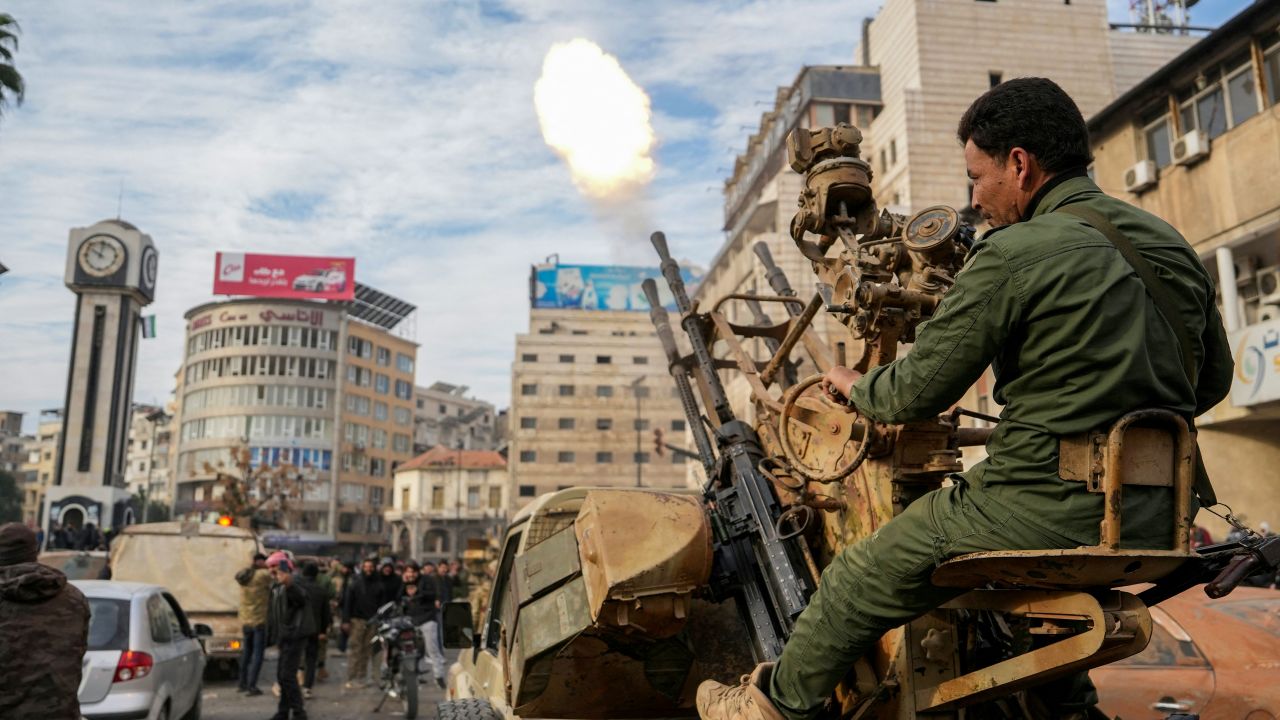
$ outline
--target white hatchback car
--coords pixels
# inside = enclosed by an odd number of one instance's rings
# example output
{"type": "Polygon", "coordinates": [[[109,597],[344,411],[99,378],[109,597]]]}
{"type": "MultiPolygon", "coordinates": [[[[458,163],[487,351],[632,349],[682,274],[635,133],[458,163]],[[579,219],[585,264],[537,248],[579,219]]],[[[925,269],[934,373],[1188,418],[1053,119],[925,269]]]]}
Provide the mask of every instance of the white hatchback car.
{"type": "Polygon", "coordinates": [[[201,624],[191,625],[176,599],[164,588],[156,585],[128,582],[84,580],[72,582],[87,598],[91,612],[86,653],[78,695],[82,714],[86,719],[198,720],[201,711],[202,681],[206,660],[199,637],[213,634],[211,629],[201,624]]]}

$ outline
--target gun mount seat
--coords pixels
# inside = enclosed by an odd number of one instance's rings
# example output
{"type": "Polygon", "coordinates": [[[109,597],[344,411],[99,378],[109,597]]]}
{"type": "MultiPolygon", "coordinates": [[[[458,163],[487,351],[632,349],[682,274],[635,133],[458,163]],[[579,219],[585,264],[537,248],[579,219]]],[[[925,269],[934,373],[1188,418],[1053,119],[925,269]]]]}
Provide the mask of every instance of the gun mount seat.
{"type": "Polygon", "coordinates": [[[1105,431],[1062,440],[1060,475],[1065,481],[1084,481],[1090,491],[1104,493],[1104,508],[1099,545],[1072,549],[996,551],[963,555],[941,564],[931,576],[935,585],[971,589],[943,608],[999,612],[1021,616],[1033,626],[1031,634],[1060,639],[1016,656],[915,691],[915,705],[917,712],[950,710],[1121,659],[1141,651],[1150,640],[1152,620],[1145,604],[1136,596],[1113,588],[1161,579],[1193,556],[1189,549],[1190,503],[1195,445],[1185,420],[1168,410],[1148,409],[1126,414],[1105,431]],[[1132,550],[1120,548],[1122,489],[1127,483],[1171,487],[1174,493],[1171,550],[1132,550]]]}
{"type": "Polygon", "coordinates": [[[972,553],[943,562],[932,574],[934,584],[945,587],[980,588],[990,583],[1005,587],[1069,590],[1105,589],[1159,580],[1194,555],[1189,549],[1190,504],[1195,446],[1186,422],[1173,412],[1161,409],[1143,409],[1124,415],[1106,431],[1063,440],[1060,474],[1065,481],[1085,481],[1088,490],[1104,494],[1104,514],[1100,526],[1100,545],[1064,550],[1019,550],[972,553]],[[1174,494],[1174,514],[1171,539],[1172,550],[1133,550],[1120,548],[1122,489],[1125,484],[1172,487],[1174,494]]]}

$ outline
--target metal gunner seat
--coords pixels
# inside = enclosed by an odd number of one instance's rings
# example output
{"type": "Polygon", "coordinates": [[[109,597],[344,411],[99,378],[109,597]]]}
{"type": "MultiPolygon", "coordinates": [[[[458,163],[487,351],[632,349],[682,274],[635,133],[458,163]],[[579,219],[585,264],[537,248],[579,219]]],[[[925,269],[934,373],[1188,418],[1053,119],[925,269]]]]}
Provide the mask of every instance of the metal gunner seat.
{"type": "Polygon", "coordinates": [[[972,590],[943,607],[950,610],[993,611],[1024,617],[1038,648],[916,691],[916,712],[948,710],[1008,693],[1127,657],[1144,649],[1151,636],[1151,619],[1146,606],[1137,596],[1114,588],[1159,580],[1193,556],[1189,548],[1190,506],[1195,445],[1186,421],[1169,410],[1145,409],[1126,414],[1106,430],[1063,440],[1060,473],[1064,480],[1085,482],[1090,491],[1103,493],[1104,508],[1099,545],[1066,550],[1031,550],[986,552],[963,555],[941,564],[932,575],[934,585],[972,590]],[[1133,550],[1120,548],[1123,489],[1125,485],[1165,486],[1173,489],[1175,513],[1171,526],[1171,550],[1133,550]]]}

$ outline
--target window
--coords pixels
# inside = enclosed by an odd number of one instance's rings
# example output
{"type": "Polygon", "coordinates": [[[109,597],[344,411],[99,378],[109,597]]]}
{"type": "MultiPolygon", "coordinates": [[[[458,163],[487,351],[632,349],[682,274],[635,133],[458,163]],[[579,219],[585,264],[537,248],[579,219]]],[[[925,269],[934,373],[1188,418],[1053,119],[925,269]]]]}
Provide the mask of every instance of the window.
{"type": "Polygon", "coordinates": [[[850,105],[846,103],[832,103],[821,102],[813,104],[813,127],[830,127],[840,123],[850,123],[850,105]]]}
{"type": "Polygon", "coordinates": [[[397,353],[397,369],[401,372],[411,374],[414,372],[414,358],[408,355],[401,353],[397,353]]]}
{"type": "Polygon", "coordinates": [[[537,393],[537,384],[522,384],[521,388],[521,392],[522,396],[535,396],[537,393]]]}
{"type": "Polygon", "coordinates": [[[447,406],[443,404],[438,404],[438,414],[443,415],[447,415],[448,411],[447,406]]]}
{"type": "Polygon", "coordinates": [[[376,347],[376,363],[381,366],[390,366],[391,360],[391,353],[389,349],[381,347],[376,347]]]}
{"type": "Polygon", "coordinates": [[[633,421],[634,429],[638,431],[643,431],[649,429],[650,421],[647,419],[640,418],[633,421]]]}
{"type": "Polygon", "coordinates": [[[520,429],[536,429],[537,423],[537,417],[520,417],[520,429]]]}
{"type": "Polygon", "coordinates": [[[146,604],[151,640],[156,643],[168,643],[173,641],[170,623],[165,612],[165,604],[159,595],[151,595],[147,600],[146,604]]]}
{"type": "Polygon", "coordinates": [[[409,425],[412,421],[411,411],[407,408],[401,407],[394,408],[394,415],[395,423],[399,425],[409,425]]]}
{"type": "Polygon", "coordinates": [[[891,139],[889,147],[889,157],[891,165],[897,165],[896,139],[891,139]]]}
{"type": "Polygon", "coordinates": [[[1168,113],[1160,108],[1156,109],[1144,117],[1145,124],[1143,131],[1145,138],[1147,153],[1147,159],[1152,160],[1158,168],[1164,168],[1171,164],[1172,160],[1171,151],[1171,131],[1168,113]]]}
{"type": "Polygon", "coordinates": [[[673,419],[670,426],[672,431],[684,431],[686,428],[686,424],[685,420],[681,419],[673,419]]]}
{"type": "Polygon", "coordinates": [[[561,354],[558,359],[558,362],[563,363],[574,363],[574,356],[571,354],[561,354]]]}
{"type": "Polygon", "coordinates": [[[524,450],[519,453],[519,458],[521,462],[536,462],[536,451],[528,450],[524,450]]]}
{"type": "Polygon", "coordinates": [[[381,394],[386,394],[390,392],[390,378],[386,375],[380,373],[376,375],[375,387],[375,391],[381,394]]]}
{"type": "Polygon", "coordinates": [[[605,355],[598,355],[596,358],[596,364],[611,364],[612,360],[611,356],[605,355]]]}
{"type": "MultiPolygon", "coordinates": [[[[1268,90],[1269,104],[1273,105],[1280,102],[1280,42],[1265,52],[1263,63],[1263,72],[1266,79],[1266,86],[1268,90]]],[[[1273,34],[1270,39],[1274,40],[1278,37],[1273,34]]]]}
{"type": "Polygon", "coordinates": [[[518,488],[518,495],[521,497],[534,497],[536,493],[535,486],[531,485],[520,485],[518,488]]]}
{"type": "Polygon", "coordinates": [[[1227,78],[1226,82],[1231,113],[1231,122],[1232,126],[1238,125],[1259,112],[1259,101],[1251,63],[1247,63],[1227,78]]]}
{"type": "Polygon", "coordinates": [[[388,417],[388,407],[386,403],[378,401],[373,402],[373,412],[375,420],[385,421],[388,417]]]}
{"type": "Polygon", "coordinates": [[[411,382],[400,380],[395,380],[395,395],[398,399],[409,400],[412,398],[413,386],[411,382]]]}
{"type": "Polygon", "coordinates": [[[637,464],[645,464],[649,463],[649,452],[639,452],[634,454],[634,462],[637,464]]]}
{"type": "Polygon", "coordinates": [[[467,492],[467,508],[472,510],[480,508],[481,488],[478,486],[469,486],[467,492]]]}
{"type": "Polygon", "coordinates": [[[596,463],[601,464],[608,464],[613,462],[613,453],[606,451],[596,452],[596,463]]]}
{"type": "Polygon", "coordinates": [[[521,357],[521,362],[537,362],[538,355],[534,353],[524,353],[521,357]]]}
{"type": "Polygon", "coordinates": [[[650,397],[650,389],[646,386],[634,386],[634,395],[636,398],[645,399],[650,397]]]}
{"type": "Polygon", "coordinates": [[[880,164],[882,171],[888,169],[886,150],[883,148],[880,149],[879,156],[880,164]]]}
{"type": "Polygon", "coordinates": [[[647,365],[649,358],[646,356],[633,356],[633,364],[640,365],[647,365]]]}
{"type": "Polygon", "coordinates": [[[1002,72],[994,71],[989,71],[988,76],[989,87],[994,88],[1002,83],[1002,72]]]}
{"type": "Polygon", "coordinates": [[[498,486],[491,486],[489,490],[488,507],[493,508],[503,508],[502,495],[502,488],[498,486]]]}
{"type": "Polygon", "coordinates": [[[558,390],[558,394],[563,397],[574,396],[575,390],[573,385],[560,385],[558,390]]]}
{"type": "Polygon", "coordinates": [[[439,510],[444,508],[444,491],[442,487],[431,487],[431,495],[432,499],[431,504],[432,509],[439,510]]]}
{"type": "Polygon", "coordinates": [[[370,487],[369,492],[370,504],[374,506],[380,506],[383,504],[384,494],[384,489],[380,487],[370,487]]]}
{"type": "Polygon", "coordinates": [[[597,430],[606,431],[611,430],[612,426],[612,418],[597,418],[596,422],[596,426],[597,430]]]}
{"type": "Polygon", "coordinates": [[[407,510],[409,508],[410,498],[410,488],[408,487],[401,488],[399,509],[403,511],[407,510]]]}
{"type": "Polygon", "coordinates": [[[410,452],[410,438],[407,434],[395,433],[393,436],[393,451],[400,453],[406,453],[410,452]]]}
{"type": "Polygon", "coordinates": [[[571,451],[559,451],[557,457],[557,461],[560,463],[571,463],[575,462],[575,453],[571,451]]]}
{"type": "Polygon", "coordinates": [[[563,430],[573,430],[575,427],[575,418],[559,418],[558,423],[558,429],[563,430]]]}
{"type": "Polygon", "coordinates": [[[683,464],[687,458],[677,453],[672,452],[670,455],[672,464],[683,464]]]}
{"type": "Polygon", "coordinates": [[[614,393],[614,389],[612,386],[604,385],[599,385],[596,389],[596,396],[598,397],[605,398],[612,397],[614,393]]]}

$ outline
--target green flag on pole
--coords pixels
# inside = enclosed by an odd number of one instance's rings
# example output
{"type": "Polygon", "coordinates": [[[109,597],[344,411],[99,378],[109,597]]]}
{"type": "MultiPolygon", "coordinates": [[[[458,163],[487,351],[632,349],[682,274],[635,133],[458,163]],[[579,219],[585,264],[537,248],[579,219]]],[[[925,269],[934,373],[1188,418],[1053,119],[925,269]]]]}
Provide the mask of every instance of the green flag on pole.
{"type": "Polygon", "coordinates": [[[144,316],[140,317],[142,337],[145,338],[154,338],[156,335],[156,318],[153,314],[149,316],[144,316]]]}

